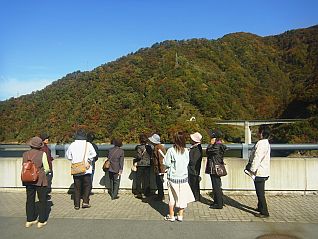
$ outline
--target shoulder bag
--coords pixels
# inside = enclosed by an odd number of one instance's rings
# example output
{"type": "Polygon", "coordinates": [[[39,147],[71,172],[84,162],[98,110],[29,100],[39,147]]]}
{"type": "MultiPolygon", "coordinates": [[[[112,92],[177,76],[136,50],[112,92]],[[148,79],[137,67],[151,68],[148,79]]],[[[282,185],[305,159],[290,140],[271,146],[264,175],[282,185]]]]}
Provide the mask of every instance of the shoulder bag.
{"type": "Polygon", "coordinates": [[[110,167],[110,161],[107,157],[102,167],[103,171],[106,172],[107,172],[110,167]]]}
{"type": "Polygon", "coordinates": [[[84,174],[86,172],[86,168],[85,159],[87,146],[87,142],[86,141],[85,147],[83,159],[81,162],[76,163],[72,163],[71,166],[71,175],[77,175],[84,174]]]}
{"type": "Polygon", "coordinates": [[[220,177],[228,175],[227,174],[227,172],[224,164],[214,164],[215,172],[216,175],[220,177]]]}
{"type": "MultiPolygon", "coordinates": [[[[106,172],[108,171],[111,165],[110,159],[108,158],[107,157],[102,167],[103,171],[106,172]]],[[[118,150],[117,148],[116,151],[115,150],[113,154],[118,150]]]]}
{"type": "Polygon", "coordinates": [[[222,177],[227,175],[227,170],[226,172],[225,164],[216,163],[213,157],[212,163],[213,161],[211,172],[212,170],[212,174],[219,176],[217,177],[222,177]]]}

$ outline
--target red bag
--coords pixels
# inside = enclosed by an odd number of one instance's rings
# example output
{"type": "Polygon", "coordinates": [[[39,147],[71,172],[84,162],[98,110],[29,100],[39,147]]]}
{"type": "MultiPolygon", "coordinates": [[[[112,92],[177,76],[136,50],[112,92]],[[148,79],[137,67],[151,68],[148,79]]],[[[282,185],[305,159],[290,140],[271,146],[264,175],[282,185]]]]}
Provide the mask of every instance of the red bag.
{"type": "Polygon", "coordinates": [[[28,159],[28,161],[23,163],[22,165],[21,178],[22,182],[27,183],[36,183],[39,177],[39,173],[38,169],[32,160],[28,159]]]}

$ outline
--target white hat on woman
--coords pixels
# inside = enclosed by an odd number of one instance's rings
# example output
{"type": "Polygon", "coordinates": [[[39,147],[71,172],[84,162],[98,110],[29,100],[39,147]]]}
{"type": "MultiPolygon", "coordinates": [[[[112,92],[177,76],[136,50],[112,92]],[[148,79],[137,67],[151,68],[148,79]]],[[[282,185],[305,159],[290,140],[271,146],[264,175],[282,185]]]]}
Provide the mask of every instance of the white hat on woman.
{"type": "Polygon", "coordinates": [[[152,136],[148,138],[148,140],[155,144],[160,144],[160,136],[157,134],[153,134],[152,136]]]}
{"type": "Polygon", "coordinates": [[[194,142],[199,143],[201,142],[202,136],[199,132],[194,132],[196,133],[190,134],[190,137],[194,142]]]}

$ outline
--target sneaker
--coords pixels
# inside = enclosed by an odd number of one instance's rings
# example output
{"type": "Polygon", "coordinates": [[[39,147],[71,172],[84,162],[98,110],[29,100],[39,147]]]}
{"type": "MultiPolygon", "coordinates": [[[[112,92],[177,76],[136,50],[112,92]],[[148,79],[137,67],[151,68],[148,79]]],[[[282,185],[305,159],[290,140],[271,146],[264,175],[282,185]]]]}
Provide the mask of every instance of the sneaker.
{"type": "Polygon", "coordinates": [[[39,222],[38,221],[37,228],[41,228],[45,226],[47,223],[48,222],[42,222],[44,223],[39,222]]]}
{"type": "Polygon", "coordinates": [[[26,228],[28,228],[37,223],[38,223],[38,220],[36,220],[29,222],[27,221],[25,225],[26,228]]]}
{"type": "Polygon", "coordinates": [[[79,210],[80,208],[81,207],[74,206],[75,211],[76,210],[79,210]]]}
{"type": "Polygon", "coordinates": [[[183,220],[183,216],[180,216],[178,214],[176,220],[180,222],[184,221],[183,220]]]}
{"type": "Polygon", "coordinates": [[[173,222],[175,221],[175,217],[173,216],[172,218],[169,214],[163,218],[165,219],[163,220],[173,222]]]}
{"type": "Polygon", "coordinates": [[[83,203],[82,206],[82,208],[90,208],[91,206],[91,205],[87,203],[83,203]]]}

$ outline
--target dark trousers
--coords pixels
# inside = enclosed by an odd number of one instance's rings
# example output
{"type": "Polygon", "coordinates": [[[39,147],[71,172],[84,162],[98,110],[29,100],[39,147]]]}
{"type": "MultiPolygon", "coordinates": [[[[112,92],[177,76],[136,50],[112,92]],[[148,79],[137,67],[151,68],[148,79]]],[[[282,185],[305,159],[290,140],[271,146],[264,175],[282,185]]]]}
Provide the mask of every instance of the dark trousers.
{"type": "Polygon", "coordinates": [[[91,191],[92,183],[91,178],[91,174],[84,174],[86,175],[77,176],[73,176],[74,182],[74,206],[76,207],[80,207],[80,202],[82,196],[83,199],[83,203],[89,204],[89,196],[91,191]]]}
{"type": "Polygon", "coordinates": [[[50,194],[52,191],[51,185],[52,187],[53,172],[50,172],[47,176],[48,185],[47,190],[47,194],[50,194]]]}
{"type": "Polygon", "coordinates": [[[35,203],[35,200],[36,192],[39,200],[38,214],[39,216],[39,222],[44,223],[47,219],[47,211],[46,213],[47,207],[47,187],[39,186],[29,185],[27,186],[26,187],[26,197],[27,195],[26,204],[26,212],[27,220],[28,222],[35,221],[37,218],[35,203]]]}
{"type": "Polygon", "coordinates": [[[150,193],[150,165],[149,167],[145,166],[139,166],[137,167],[136,178],[136,193],[139,194],[149,195],[150,193]]]}
{"type": "Polygon", "coordinates": [[[118,195],[119,188],[120,182],[120,175],[118,173],[110,172],[109,171],[110,187],[110,194],[112,199],[115,199],[118,195]]]}
{"type": "Polygon", "coordinates": [[[156,175],[156,184],[158,192],[158,196],[159,198],[163,198],[164,196],[164,189],[163,185],[164,179],[164,175],[156,175]]]}
{"type": "Polygon", "coordinates": [[[223,193],[221,187],[221,178],[215,175],[211,174],[210,174],[213,190],[213,199],[215,206],[220,207],[218,208],[223,208],[223,193]]]}
{"type": "Polygon", "coordinates": [[[199,175],[195,175],[189,174],[189,184],[194,196],[196,201],[199,201],[200,199],[200,179],[199,175]]]}
{"type": "Polygon", "coordinates": [[[261,214],[265,215],[269,215],[269,214],[265,197],[265,181],[269,178],[267,177],[256,177],[254,183],[258,200],[258,204],[257,207],[260,213],[261,214]]]}

